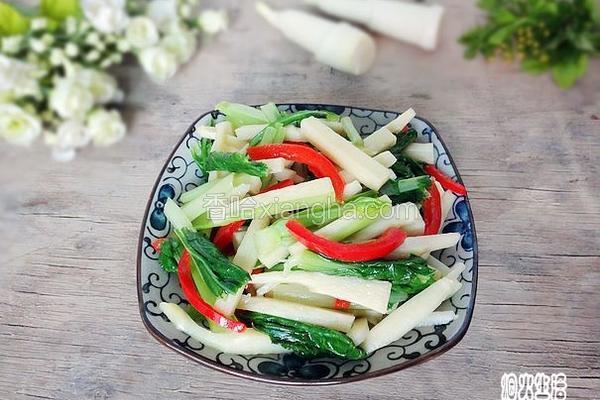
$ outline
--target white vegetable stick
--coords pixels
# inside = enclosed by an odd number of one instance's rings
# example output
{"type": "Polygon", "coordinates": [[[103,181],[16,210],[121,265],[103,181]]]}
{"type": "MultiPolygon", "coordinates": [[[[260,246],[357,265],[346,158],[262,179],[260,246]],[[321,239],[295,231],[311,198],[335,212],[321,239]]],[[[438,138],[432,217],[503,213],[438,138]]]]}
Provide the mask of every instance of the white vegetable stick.
{"type": "Polygon", "coordinates": [[[234,176],[234,185],[245,184],[249,184],[249,193],[254,194],[259,193],[262,187],[262,181],[259,177],[250,175],[243,173],[236,173],[234,176]]]}
{"type": "Polygon", "coordinates": [[[289,319],[310,324],[321,326],[343,332],[349,332],[355,319],[353,315],[337,311],[281,300],[263,297],[252,297],[244,296],[238,305],[238,309],[247,310],[289,319]]]}
{"type": "Polygon", "coordinates": [[[235,264],[239,266],[248,272],[251,272],[255,267],[258,260],[258,253],[255,244],[255,232],[268,226],[270,221],[270,217],[259,217],[252,220],[244,237],[232,261],[235,264]]]}
{"type": "Polygon", "coordinates": [[[420,323],[439,307],[442,302],[460,289],[461,285],[455,280],[444,277],[434,283],[401,305],[379,323],[373,327],[362,344],[362,346],[368,354],[395,341],[401,338],[420,323]]]}
{"type": "Polygon", "coordinates": [[[381,321],[383,319],[384,315],[383,313],[379,313],[372,310],[366,309],[353,309],[349,311],[356,316],[358,319],[358,317],[362,317],[366,318],[369,323],[373,325],[375,325],[381,321]]]}
{"type": "MultiPolygon", "coordinates": [[[[271,289],[269,295],[274,298],[289,301],[291,302],[304,304],[317,307],[334,308],[335,298],[325,295],[310,292],[303,286],[295,284],[280,284],[271,289]]],[[[263,285],[261,288],[265,287],[267,285],[263,285]]]]}
{"type": "Polygon", "coordinates": [[[428,164],[434,164],[434,148],[432,143],[413,143],[408,145],[403,152],[403,155],[412,159],[418,161],[428,164]]]}
{"type": "Polygon", "coordinates": [[[346,170],[340,170],[339,172],[344,181],[348,183],[356,180],[354,176],[349,172],[346,170]]]}
{"type": "Polygon", "coordinates": [[[248,230],[242,229],[240,229],[233,234],[232,242],[234,247],[234,249],[238,249],[247,231],[248,230]]]}
{"type": "Polygon", "coordinates": [[[228,151],[229,143],[228,145],[227,138],[228,136],[233,135],[233,129],[231,123],[228,121],[223,121],[215,124],[215,139],[211,148],[211,151],[216,152],[221,152],[228,151]]]}
{"type": "Polygon", "coordinates": [[[293,177],[297,175],[295,171],[291,169],[287,168],[283,168],[280,172],[272,173],[276,180],[281,181],[288,179],[292,179],[293,177]]]}
{"type": "Polygon", "coordinates": [[[270,174],[271,173],[278,173],[283,171],[286,167],[286,161],[284,158],[278,157],[279,158],[264,159],[259,161],[267,165],[270,174]]]}
{"type": "Polygon", "coordinates": [[[427,264],[431,267],[435,269],[439,272],[441,276],[445,276],[451,269],[442,262],[436,258],[430,255],[427,259],[427,264]]]}
{"type": "Polygon", "coordinates": [[[455,264],[454,265],[446,275],[445,277],[449,279],[458,279],[462,273],[466,268],[465,264],[460,262],[455,264]]]}
{"type": "Polygon", "coordinates": [[[301,129],[303,134],[316,148],[320,150],[334,162],[343,169],[345,169],[364,185],[369,188],[378,191],[389,178],[390,170],[384,167],[355,146],[350,142],[336,133],[314,117],[310,117],[301,121],[301,129]]]}
{"type": "Polygon", "coordinates": [[[385,127],[394,133],[398,133],[402,131],[410,122],[416,115],[416,112],[411,108],[407,110],[392,121],[388,123],[385,127]]]}
{"type": "Polygon", "coordinates": [[[208,174],[208,176],[207,181],[210,182],[214,181],[220,178],[221,177],[219,173],[219,171],[210,171],[208,174]]]}
{"type": "Polygon", "coordinates": [[[228,199],[234,188],[233,183],[234,175],[230,174],[223,178],[206,191],[203,195],[197,197],[182,206],[182,210],[188,218],[188,219],[192,221],[199,216],[206,212],[211,205],[219,205],[228,199]]]}
{"type": "Polygon", "coordinates": [[[322,11],[340,18],[360,23],[377,32],[420,47],[426,50],[432,50],[436,49],[438,34],[444,10],[440,5],[415,4],[411,2],[387,0],[371,0],[367,1],[359,0],[307,0],[307,2],[318,7],[322,11]]]}
{"type": "Polygon", "coordinates": [[[207,346],[226,353],[245,355],[285,353],[289,351],[278,345],[273,343],[268,335],[257,331],[253,329],[248,329],[241,333],[228,332],[220,333],[214,333],[196,324],[186,312],[178,305],[171,303],[160,302],[159,306],[160,310],[167,316],[175,328],[183,332],[199,342],[207,346]]]}
{"type": "Polygon", "coordinates": [[[389,168],[396,163],[397,160],[395,156],[389,151],[385,151],[380,153],[373,157],[374,160],[378,162],[383,166],[387,168],[389,168]]]}
{"type": "Polygon", "coordinates": [[[359,75],[365,73],[371,66],[374,60],[376,51],[375,42],[367,33],[353,26],[343,22],[338,23],[304,12],[296,10],[289,10],[275,11],[264,3],[258,2],[256,6],[258,12],[272,25],[281,31],[286,37],[314,55],[316,60],[332,67],[348,73],[359,75]]]}
{"type": "Polygon", "coordinates": [[[362,185],[357,180],[353,180],[345,185],[344,190],[344,199],[347,199],[361,192],[362,192],[362,185]]]}
{"type": "Polygon", "coordinates": [[[221,226],[236,220],[243,219],[251,219],[259,216],[274,215],[284,211],[294,211],[300,208],[305,208],[313,206],[315,204],[321,204],[334,201],[335,194],[330,178],[320,178],[313,180],[300,183],[296,185],[270,191],[247,197],[222,208],[209,210],[209,217],[216,226],[221,226]]]}
{"type": "Polygon", "coordinates": [[[295,271],[289,272],[266,272],[252,276],[252,283],[258,285],[270,283],[293,283],[302,285],[312,292],[326,295],[351,302],[382,313],[387,312],[387,305],[391,290],[391,283],[386,281],[370,280],[365,280],[353,277],[341,276],[333,276],[315,272],[295,271]]]}
{"type": "Polygon", "coordinates": [[[205,183],[193,189],[187,191],[181,194],[180,199],[181,203],[186,203],[202,195],[217,183],[216,179],[205,183]]]}
{"type": "Polygon", "coordinates": [[[217,311],[226,316],[231,316],[235,311],[238,303],[242,296],[244,288],[240,288],[237,293],[233,294],[228,294],[225,296],[217,298],[213,307],[217,311]]]}
{"type": "Polygon", "coordinates": [[[457,197],[454,193],[448,190],[444,192],[443,191],[441,206],[442,204],[442,223],[440,227],[440,233],[443,229],[444,221],[447,219],[457,197]]]}
{"type": "Polygon", "coordinates": [[[365,340],[367,336],[369,331],[368,320],[365,318],[360,318],[355,320],[350,330],[347,334],[352,340],[354,344],[358,346],[365,340]]]}
{"type": "MultiPolygon", "coordinates": [[[[373,239],[381,235],[390,227],[397,227],[402,229],[409,234],[419,231],[419,222],[423,222],[421,215],[417,206],[412,203],[403,203],[392,206],[391,211],[385,215],[380,216],[370,225],[351,236],[348,240],[355,242],[359,242],[373,239]]],[[[419,232],[422,234],[422,230],[419,232]]]]}
{"type": "Polygon", "coordinates": [[[400,246],[386,257],[388,259],[397,259],[409,256],[411,254],[416,254],[418,255],[442,249],[451,247],[456,245],[460,239],[460,234],[454,232],[444,234],[412,237],[408,237],[401,246],[400,246]]]}
{"type": "Polygon", "coordinates": [[[254,138],[260,131],[266,127],[266,124],[258,124],[256,125],[247,125],[241,126],[235,129],[235,135],[238,139],[248,141],[254,138]]]}
{"type": "Polygon", "coordinates": [[[321,119],[323,123],[329,127],[334,131],[339,134],[341,134],[345,137],[345,131],[343,126],[341,122],[339,121],[333,121],[325,119],[321,119]]]}
{"type": "Polygon", "coordinates": [[[306,138],[302,135],[300,128],[293,125],[288,125],[284,127],[284,131],[285,139],[289,141],[298,142],[306,142],[306,138]]]}
{"type": "MultiPolygon", "coordinates": [[[[387,168],[391,167],[397,160],[390,151],[384,151],[374,156],[373,159],[383,166],[387,168]]],[[[345,182],[349,182],[357,179],[347,170],[340,170],[340,174],[345,181],[345,182]]],[[[395,179],[396,177],[395,173],[390,169],[390,179],[395,179]]]]}
{"type": "Polygon", "coordinates": [[[211,126],[205,125],[198,127],[197,132],[196,130],[197,135],[201,138],[207,138],[205,139],[215,140],[216,138],[216,128],[211,126]]]}
{"type": "Polygon", "coordinates": [[[168,220],[171,224],[174,230],[176,230],[184,228],[193,229],[192,224],[190,220],[183,211],[176,203],[175,201],[169,198],[166,203],[164,207],[164,213],[168,220]]]}
{"type": "Polygon", "coordinates": [[[456,318],[456,314],[452,311],[434,311],[426,318],[416,325],[416,327],[425,327],[439,325],[444,325],[449,323],[456,318]]]}
{"type": "Polygon", "coordinates": [[[363,142],[364,146],[364,150],[368,155],[373,156],[382,152],[394,146],[397,140],[397,136],[385,127],[383,127],[365,138],[364,138],[363,142]]]}

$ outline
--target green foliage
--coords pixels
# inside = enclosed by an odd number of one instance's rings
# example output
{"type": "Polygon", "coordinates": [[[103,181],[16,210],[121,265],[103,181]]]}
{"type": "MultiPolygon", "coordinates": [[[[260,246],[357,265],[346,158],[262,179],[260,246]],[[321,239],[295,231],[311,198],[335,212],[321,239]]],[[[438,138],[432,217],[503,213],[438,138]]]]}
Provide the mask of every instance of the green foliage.
{"type": "Polygon", "coordinates": [[[208,288],[216,297],[220,297],[225,294],[236,294],[250,279],[249,274],[241,268],[233,263],[217,249],[213,243],[202,234],[188,229],[183,229],[176,232],[186,250],[190,253],[192,272],[197,271],[202,278],[208,288]]]}
{"type": "Polygon", "coordinates": [[[392,294],[390,300],[390,307],[425,289],[435,281],[435,270],[431,269],[423,258],[415,256],[398,260],[384,260],[349,263],[331,260],[315,253],[308,251],[303,251],[293,260],[296,265],[294,268],[308,271],[325,273],[330,275],[349,276],[370,280],[380,280],[392,282],[392,294]]]}
{"type": "Polygon", "coordinates": [[[49,18],[57,21],[61,21],[68,17],[73,16],[79,16],[81,11],[80,9],[79,0],[41,0],[40,7],[40,14],[49,18]]]}
{"type": "MultiPolygon", "coordinates": [[[[339,116],[333,112],[322,110],[306,110],[288,114],[284,114],[278,119],[270,123],[253,138],[250,142],[250,146],[255,146],[260,144],[279,143],[275,141],[270,141],[264,136],[271,135],[272,130],[293,124],[297,124],[304,119],[313,116],[330,120],[339,120],[339,116]]],[[[278,130],[282,132],[282,128],[278,130]]],[[[283,141],[282,137],[281,143],[283,141]]]]}
{"type": "Polygon", "coordinates": [[[388,195],[394,203],[412,202],[418,204],[422,202],[428,195],[427,189],[430,187],[431,183],[429,176],[424,175],[406,179],[390,180],[380,189],[380,193],[388,195]]]}
{"type": "Polygon", "coordinates": [[[160,247],[160,251],[158,261],[160,266],[167,272],[176,272],[178,267],[178,262],[183,250],[183,247],[180,241],[175,236],[171,236],[164,241],[163,241],[160,247]]]}
{"type": "Polygon", "coordinates": [[[411,128],[405,132],[401,132],[397,134],[397,140],[395,144],[389,151],[397,158],[402,157],[402,153],[406,148],[408,146],[413,143],[416,139],[418,135],[415,129],[411,128]]]}
{"type": "Polygon", "coordinates": [[[238,173],[246,173],[246,174],[265,178],[268,174],[268,166],[264,163],[250,161],[246,155],[235,152],[210,152],[211,142],[206,139],[202,139],[196,146],[192,147],[191,152],[193,158],[199,167],[203,172],[214,171],[226,171],[238,173]]]}
{"type": "Polygon", "coordinates": [[[0,2],[0,37],[5,36],[17,35],[26,33],[29,28],[29,19],[27,18],[11,5],[4,2],[0,2]]]}
{"type": "Polygon", "coordinates": [[[488,13],[487,23],[472,29],[460,38],[460,42],[465,45],[465,57],[472,58],[479,54],[487,58],[499,56],[510,62],[516,59],[520,61],[522,70],[532,74],[551,72],[556,83],[563,89],[568,89],[587,71],[588,59],[598,54],[600,50],[600,12],[594,0],[481,0],[478,6],[488,13]]]}
{"type": "Polygon", "coordinates": [[[256,312],[238,311],[237,315],[244,322],[252,325],[255,329],[268,335],[273,342],[305,358],[313,358],[325,356],[332,356],[355,360],[363,358],[366,353],[360,348],[355,346],[351,339],[344,334],[332,329],[256,312]]]}

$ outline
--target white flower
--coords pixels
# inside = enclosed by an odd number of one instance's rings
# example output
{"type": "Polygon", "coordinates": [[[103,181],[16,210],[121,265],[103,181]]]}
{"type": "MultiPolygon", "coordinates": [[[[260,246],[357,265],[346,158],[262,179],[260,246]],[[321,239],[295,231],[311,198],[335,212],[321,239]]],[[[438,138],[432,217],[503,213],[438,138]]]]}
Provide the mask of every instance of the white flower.
{"type": "Polygon", "coordinates": [[[41,123],[36,117],[17,106],[13,104],[0,104],[0,136],[9,142],[13,144],[26,146],[31,144],[32,141],[39,136],[42,130],[41,123]]]}
{"type": "Polygon", "coordinates": [[[157,28],[153,20],[147,17],[140,17],[142,16],[131,19],[127,27],[125,37],[129,44],[135,48],[141,49],[153,46],[158,42],[159,36],[157,28]]]}
{"type": "Polygon", "coordinates": [[[118,89],[116,80],[110,75],[94,69],[76,69],[72,74],[71,79],[80,83],[86,87],[91,93],[96,104],[103,104],[119,100],[122,98],[122,94],[118,89]]]}
{"type": "Polygon", "coordinates": [[[75,150],[85,146],[89,143],[90,137],[86,135],[85,125],[78,119],[70,119],[61,123],[57,129],[56,135],[51,140],[53,148],[52,156],[58,161],[71,161],[75,156],[75,150]]]}
{"type": "Polygon", "coordinates": [[[120,39],[117,43],[117,50],[121,52],[128,52],[131,48],[129,42],[123,39],[120,39]]]}
{"type": "Polygon", "coordinates": [[[14,59],[6,57],[0,53],[0,93],[5,93],[9,92],[18,97],[30,95],[33,96],[38,96],[40,92],[39,87],[38,79],[42,73],[36,66],[14,59]]]}
{"type": "Polygon", "coordinates": [[[20,49],[23,41],[23,37],[19,35],[9,36],[2,38],[2,52],[9,54],[13,54],[17,53],[20,49]]]}
{"type": "Polygon", "coordinates": [[[94,46],[101,42],[100,37],[98,33],[94,31],[92,31],[86,36],[85,41],[88,44],[92,46],[94,46]]]}
{"type": "Polygon", "coordinates": [[[193,55],[196,48],[196,36],[190,31],[183,28],[178,28],[164,37],[161,44],[166,49],[174,55],[179,63],[186,63],[193,55]]]}
{"type": "Polygon", "coordinates": [[[33,31],[40,31],[46,29],[48,25],[48,20],[42,17],[32,18],[30,25],[30,29],[33,31]]]}
{"type": "Polygon", "coordinates": [[[67,77],[58,79],[55,83],[55,88],[51,91],[49,101],[50,108],[57,112],[62,118],[83,118],[87,112],[91,109],[94,103],[94,96],[91,90],[87,87],[85,82],[67,77]]]}
{"type": "Polygon", "coordinates": [[[120,32],[126,27],[128,18],[125,8],[125,0],[81,0],[81,6],[84,14],[90,23],[100,32],[107,33],[120,32]]]}
{"type": "Polygon", "coordinates": [[[91,63],[97,61],[100,57],[100,52],[96,50],[93,50],[91,51],[85,55],[85,60],[91,63]]]}
{"type": "Polygon", "coordinates": [[[176,56],[166,49],[159,47],[151,47],[141,51],[138,57],[143,68],[156,82],[163,82],[175,75],[178,66],[176,56]]]}
{"type": "Polygon", "coordinates": [[[211,35],[218,33],[227,29],[228,25],[228,18],[227,14],[225,10],[205,10],[199,15],[198,21],[203,31],[208,34],[211,35]]]}
{"type": "Polygon", "coordinates": [[[116,110],[108,111],[102,108],[91,113],[88,119],[86,129],[86,136],[90,138],[96,146],[109,146],[121,140],[126,135],[126,127],[119,113],[116,110]]]}
{"type": "Polygon", "coordinates": [[[156,25],[161,31],[165,32],[171,29],[178,21],[177,6],[177,0],[153,0],[148,3],[146,15],[153,20],[156,25]]]}
{"type": "Polygon", "coordinates": [[[34,52],[38,53],[42,53],[46,51],[48,47],[48,46],[43,40],[39,39],[31,38],[29,44],[30,46],[34,52]]]}
{"type": "Polygon", "coordinates": [[[65,48],[65,52],[69,57],[73,58],[78,56],[79,52],[79,48],[74,43],[70,42],[66,44],[65,48]]]}

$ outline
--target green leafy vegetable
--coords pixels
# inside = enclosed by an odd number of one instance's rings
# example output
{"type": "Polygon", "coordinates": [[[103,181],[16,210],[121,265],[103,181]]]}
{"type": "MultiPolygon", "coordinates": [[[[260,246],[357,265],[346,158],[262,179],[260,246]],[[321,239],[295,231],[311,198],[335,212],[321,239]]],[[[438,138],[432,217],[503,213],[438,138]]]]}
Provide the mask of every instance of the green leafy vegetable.
{"type": "Polygon", "coordinates": [[[205,172],[212,171],[226,171],[246,174],[265,178],[268,174],[268,168],[266,163],[250,161],[246,155],[235,152],[210,152],[211,142],[207,139],[203,139],[191,149],[191,153],[194,160],[201,170],[205,172]]]}
{"type": "Polygon", "coordinates": [[[419,176],[426,175],[422,164],[410,158],[403,156],[396,156],[397,160],[391,168],[399,179],[405,179],[414,177],[419,176]]]}
{"type": "Polygon", "coordinates": [[[7,36],[23,34],[29,29],[29,20],[11,5],[4,2],[0,2],[0,36],[7,36]]]}
{"type": "Polygon", "coordinates": [[[379,210],[384,203],[380,200],[373,197],[377,194],[373,191],[361,193],[349,199],[342,205],[336,203],[329,207],[318,204],[313,207],[294,213],[289,216],[284,218],[285,220],[292,219],[298,220],[303,225],[310,228],[320,227],[350,212],[360,212],[367,209],[370,211],[375,210],[379,210]]]}
{"type": "Polygon", "coordinates": [[[283,127],[291,124],[295,124],[306,118],[313,116],[321,118],[334,119],[339,119],[338,115],[329,111],[321,110],[303,110],[295,113],[284,115],[275,121],[270,123],[257,134],[250,142],[251,147],[261,144],[274,143],[276,142],[270,142],[263,138],[274,128],[279,126],[283,127]]]}
{"type": "Polygon", "coordinates": [[[401,132],[396,135],[397,139],[395,145],[388,150],[397,158],[402,157],[402,153],[408,145],[412,144],[416,139],[418,135],[417,131],[413,128],[409,128],[406,132],[401,132]]]}
{"type": "MultiPolygon", "coordinates": [[[[415,256],[398,260],[384,260],[349,263],[332,260],[307,250],[293,256],[288,261],[294,268],[309,271],[341,276],[351,276],[369,280],[384,280],[392,283],[392,294],[390,298],[390,306],[396,304],[421,291],[430,285],[435,281],[435,275],[436,271],[429,267],[423,258],[415,256]]],[[[277,265],[276,270],[282,267],[277,265]]]]}
{"type": "Polygon", "coordinates": [[[161,268],[167,272],[176,272],[178,267],[179,258],[180,258],[183,251],[183,247],[179,239],[175,236],[171,236],[161,243],[159,256],[158,261],[161,268]]]}
{"type": "Polygon", "coordinates": [[[356,360],[363,358],[367,354],[360,348],[356,347],[348,336],[332,329],[256,312],[238,311],[237,315],[244,322],[251,325],[256,329],[268,335],[273,342],[305,358],[314,358],[324,356],[335,356],[347,359],[356,360]]]}
{"type": "Polygon", "coordinates": [[[245,125],[264,124],[268,122],[268,121],[263,112],[256,108],[247,105],[227,102],[224,101],[217,104],[216,109],[225,115],[227,119],[231,123],[234,128],[245,125]]]}
{"type": "Polygon", "coordinates": [[[380,189],[380,192],[389,196],[394,203],[401,203],[406,202],[421,203],[428,195],[427,189],[429,188],[432,182],[429,176],[424,175],[406,179],[390,180],[380,189]]]}
{"type": "Polygon", "coordinates": [[[533,74],[538,74],[550,71],[556,83],[563,89],[571,87],[587,70],[589,58],[600,53],[600,12],[595,0],[481,0],[478,5],[488,13],[487,24],[475,27],[460,38],[460,42],[466,46],[465,55],[468,59],[480,54],[487,58],[499,56],[510,62],[516,59],[520,61],[523,71],[533,74]]]}
{"type": "Polygon", "coordinates": [[[177,231],[177,235],[185,248],[190,254],[192,271],[197,270],[208,288],[216,297],[220,297],[224,294],[236,294],[250,279],[249,274],[241,268],[233,263],[217,249],[213,243],[203,235],[192,230],[186,228],[177,231]]]}

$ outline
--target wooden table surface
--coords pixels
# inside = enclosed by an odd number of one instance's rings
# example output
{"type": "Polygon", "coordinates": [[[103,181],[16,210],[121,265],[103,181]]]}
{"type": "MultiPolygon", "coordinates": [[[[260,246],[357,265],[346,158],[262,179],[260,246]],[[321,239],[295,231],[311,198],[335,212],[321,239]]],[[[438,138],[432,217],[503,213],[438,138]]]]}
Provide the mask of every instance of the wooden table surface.
{"type": "Polygon", "coordinates": [[[53,163],[42,145],[26,150],[0,145],[0,399],[223,399],[250,398],[297,399],[500,399],[500,380],[503,372],[564,372],[568,378],[568,399],[600,399],[600,200],[600,59],[592,63],[588,75],[566,94],[555,87],[548,77],[530,77],[507,65],[464,61],[456,37],[479,19],[473,1],[448,0],[440,47],[432,54],[379,37],[377,64],[365,77],[351,77],[315,63],[308,54],[291,45],[256,17],[251,1],[224,3],[233,11],[231,31],[203,45],[194,60],[164,87],[151,83],[133,63],[117,71],[128,93],[125,110],[131,134],[115,148],[86,148],[73,163],[53,163]],[[283,102],[322,102],[398,110],[412,106],[435,125],[446,140],[469,189],[478,233],[480,255],[478,296],[472,325],[461,343],[439,358],[398,373],[360,383],[318,388],[290,388],[246,381],[204,368],[161,346],[145,331],[139,316],[136,294],[135,259],[138,233],[147,199],[156,175],[179,136],[196,116],[223,99],[244,103],[283,102]]]}

